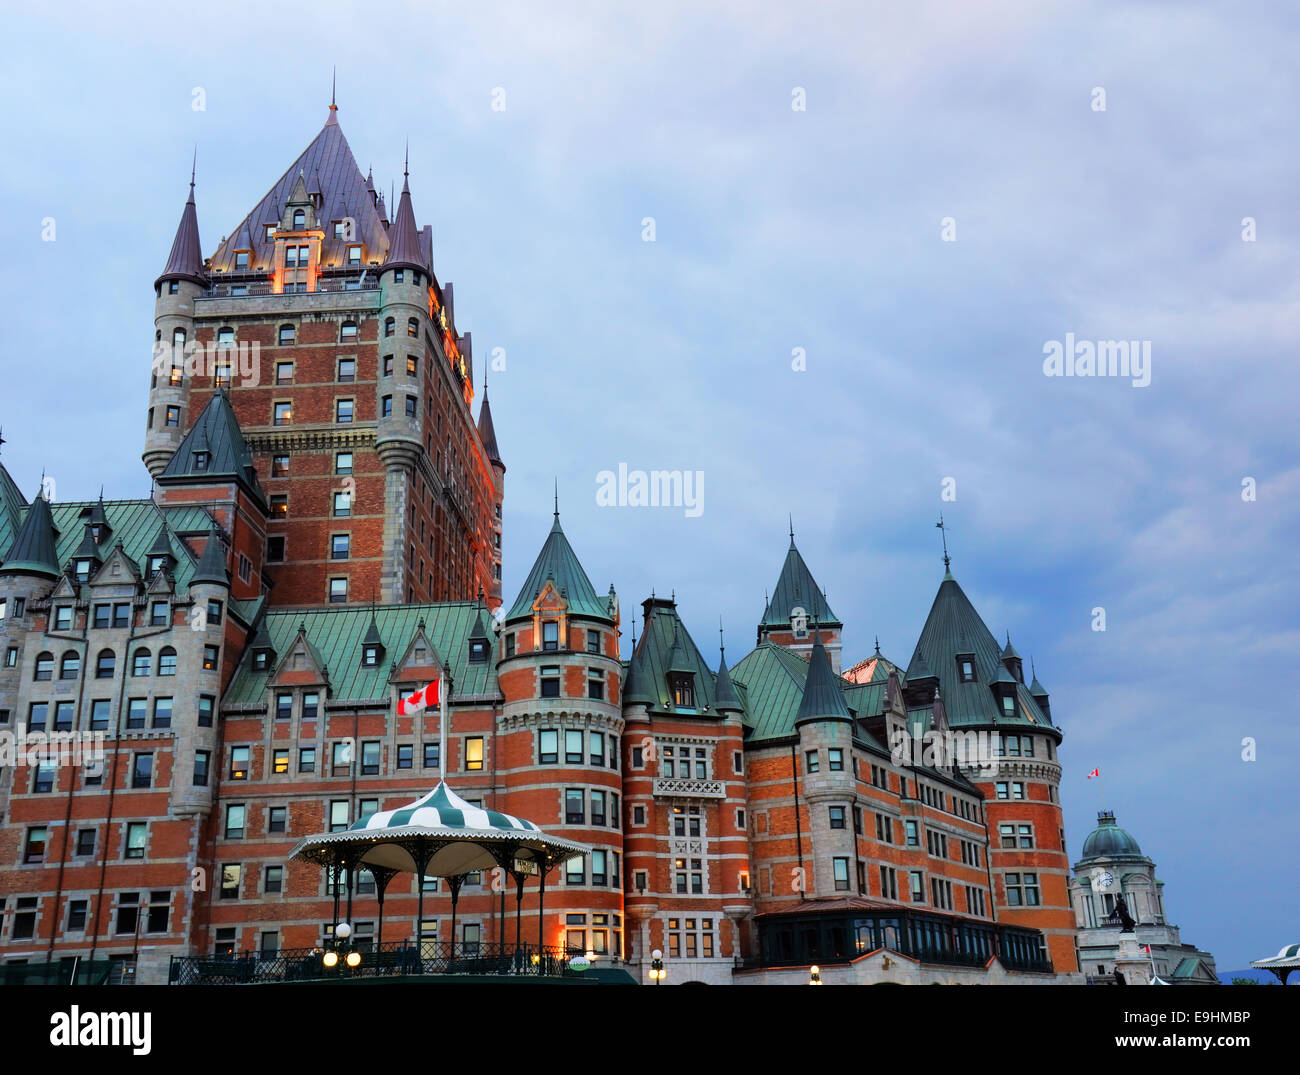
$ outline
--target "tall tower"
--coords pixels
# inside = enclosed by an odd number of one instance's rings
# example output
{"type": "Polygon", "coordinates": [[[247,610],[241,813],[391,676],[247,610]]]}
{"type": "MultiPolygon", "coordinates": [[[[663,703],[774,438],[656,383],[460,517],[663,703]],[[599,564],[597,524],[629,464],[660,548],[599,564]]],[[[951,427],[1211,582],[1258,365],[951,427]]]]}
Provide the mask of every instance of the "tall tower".
{"type": "Polygon", "coordinates": [[[189,385],[185,375],[185,357],[192,352],[195,341],[195,301],[209,286],[201,251],[192,174],[189,193],[166,265],[155,283],[155,332],[145,447],[143,461],[153,477],[157,478],[179,445],[190,416],[186,413],[189,385]]]}
{"type": "Polygon", "coordinates": [[[998,643],[950,571],[946,570],[905,676],[908,707],[935,706],[937,691],[948,726],[955,733],[972,732],[989,737],[990,751],[980,764],[959,766],[983,794],[996,921],[1041,930],[1056,974],[1077,972],[1074,917],[1069,892],[1070,866],[1066,851],[1059,791],[1061,768],[1056,752],[1063,735],[1053,724],[1041,684],[1024,684],[1022,662],[1008,638],[1005,647],[998,643]]]}
{"type": "Polygon", "coordinates": [[[178,371],[164,370],[154,376],[145,462],[159,477],[213,393],[226,392],[269,506],[264,555],[272,605],[472,600],[480,588],[499,604],[497,568],[503,466],[494,446],[489,454],[474,413],[470,340],[456,331],[451,287],[434,274],[431,227],[417,228],[407,173],[392,222],[372,178],[360,172],[331,103],[324,127],[205,261],[201,255],[192,188],[168,263],[158,282],[156,345],[198,353],[178,371]]]}

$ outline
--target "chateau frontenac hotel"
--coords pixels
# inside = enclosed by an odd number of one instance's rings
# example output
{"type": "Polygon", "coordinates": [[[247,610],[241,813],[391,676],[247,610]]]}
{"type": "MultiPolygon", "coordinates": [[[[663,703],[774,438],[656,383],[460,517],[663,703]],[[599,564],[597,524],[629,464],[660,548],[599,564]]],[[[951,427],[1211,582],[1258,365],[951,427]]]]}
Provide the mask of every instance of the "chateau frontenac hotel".
{"type": "MultiPolygon", "coordinates": [[[[457,331],[452,286],[435,275],[430,226],[418,227],[408,179],[392,211],[355,161],[332,104],[324,128],[208,257],[202,253],[193,185],[158,280],[144,456],[154,492],[145,500],[52,501],[0,468],[0,734],[100,733],[103,764],[35,764],[20,751],[0,771],[0,964],[112,959],[121,980],[167,982],[173,957],[271,956],[331,943],[340,893],[332,874],[290,853],[305,836],[340,832],[424,796],[441,782],[472,807],[519,818],[591,850],[563,861],[522,890],[523,940],[582,951],[649,984],[656,949],[669,983],[806,983],[815,964],[826,983],[1044,983],[1081,981],[1059,789],[1061,736],[1044,690],[1010,643],[997,640],[948,570],[906,666],[874,653],[854,664],[842,656],[842,626],[794,542],[772,548],[774,583],[750,652],[737,662],[702,652],[670,598],[630,601],[592,584],[557,512],[535,524],[536,559],[520,591],[502,594],[501,533],[506,470],[486,395],[476,407],[472,339],[457,331]],[[891,743],[948,731],[989,733],[997,748],[984,765],[898,754],[891,743]],[[398,700],[437,678],[443,705],[403,715],[398,700]]],[[[484,950],[517,939],[516,890],[482,869],[453,880],[402,874],[386,884],[364,869],[342,881],[355,947],[418,939],[484,950]]],[[[708,594],[681,597],[707,609],[708,594]]]]}

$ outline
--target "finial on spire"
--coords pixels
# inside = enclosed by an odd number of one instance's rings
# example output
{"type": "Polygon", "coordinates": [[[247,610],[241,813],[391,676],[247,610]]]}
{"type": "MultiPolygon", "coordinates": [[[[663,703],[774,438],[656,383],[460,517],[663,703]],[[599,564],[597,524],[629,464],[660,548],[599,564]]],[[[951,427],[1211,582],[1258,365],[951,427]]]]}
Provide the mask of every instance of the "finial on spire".
{"type": "Polygon", "coordinates": [[[0,426],[0,447],[2,447],[5,441],[2,435],[3,430],[0,426]]]}
{"type": "Polygon", "coordinates": [[[788,517],[789,519],[789,534],[792,548],[794,545],[794,534],[792,516],[791,512],[788,517]]]}
{"type": "Polygon", "coordinates": [[[946,527],[941,512],[939,522],[934,525],[941,530],[943,540],[944,560],[945,570],[947,571],[950,566],[950,558],[946,543],[946,527]]]}
{"type": "Polygon", "coordinates": [[[336,99],[336,78],[337,68],[335,65],[332,70],[331,103],[330,108],[333,112],[337,110],[336,99]]]}
{"type": "Polygon", "coordinates": [[[193,149],[191,180],[190,181],[191,195],[195,185],[197,158],[197,143],[193,149]]]}
{"type": "Polygon", "coordinates": [[[404,170],[404,178],[409,177],[409,135],[406,140],[405,147],[404,170]]]}
{"type": "Polygon", "coordinates": [[[723,629],[723,623],[722,616],[719,614],[720,656],[725,663],[725,641],[723,629]]]}
{"type": "Polygon", "coordinates": [[[878,658],[881,654],[878,636],[877,634],[875,637],[875,654],[878,658]]]}
{"type": "Polygon", "coordinates": [[[554,516],[557,521],[559,517],[558,506],[558,477],[555,478],[554,501],[554,516]]]}

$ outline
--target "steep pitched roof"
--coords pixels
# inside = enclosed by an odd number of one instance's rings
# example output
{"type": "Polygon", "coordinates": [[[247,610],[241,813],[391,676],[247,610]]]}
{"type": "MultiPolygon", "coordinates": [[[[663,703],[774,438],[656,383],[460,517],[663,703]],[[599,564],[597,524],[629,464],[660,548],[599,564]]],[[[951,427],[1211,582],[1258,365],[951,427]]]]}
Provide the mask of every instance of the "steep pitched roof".
{"type": "Polygon", "coordinates": [[[802,608],[810,619],[820,625],[838,627],[843,626],[823,598],[821,591],[798,550],[792,535],[790,544],[778,581],[766,608],[760,625],[766,627],[789,626],[792,612],[795,608],[802,608]]]}
{"type": "Polygon", "coordinates": [[[672,699],[668,678],[669,671],[690,674],[693,678],[694,702],[691,712],[703,712],[707,706],[711,713],[716,710],[715,675],[682,622],[673,601],[651,598],[642,604],[647,618],[644,631],[632,656],[631,665],[638,697],[653,709],[679,713],[670,704],[665,707],[663,699],[672,699]]]}
{"type": "Polygon", "coordinates": [[[947,573],[940,585],[908,668],[907,678],[914,681],[924,669],[939,680],[947,720],[952,726],[1017,724],[1034,725],[1051,728],[1052,724],[1031,693],[1031,688],[1017,682],[1003,663],[1001,647],[951,573],[947,573]],[[1017,703],[1015,716],[1007,716],[991,688],[994,683],[1015,684],[1017,703]],[[973,682],[960,682],[956,660],[959,654],[973,654],[976,674],[973,682]]]}
{"type": "Polygon", "coordinates": [[[6,468],[0,463],[0,550],[7,550],[20,527],[28,505],[26,500],[6,468]]]}
{"type": "Polygon", "coordinates": [[[405,177],[396,216],[389,229],[390,245],[387,256],[383,264],[383,268],[408,267],[430,272],[430,266],[421,247],[421,236],[416,226],[409,187],[409,179],[405,177]]]}
{"type": "Polygon", "coordinates": [[[505,466],[500,456],[488,399],[487,392],[485,386],[478,422],[478,433],[486,455],[490,462],[500,464],[504,471],[505,466]]]}
{"type": "Polygon", "coordinates": [[[243,483],[250,491],[263,498],[252,457],[227,395],[220,391],[211,397],[158,478],[160,485],[199,479],[232,477],[243,483]],[[209,456],[205,470],[195,469],[196,453],[207,452],[209,456]]]}
{"type": "Polygon", "coordinates": [[[364,244],[364,260],[383,262],[388,254],[389,242],[388,234],[367,185],[332,109],[324,127],[307,147],[289,166],[268,192],[212,255],[211,266],[214,271],[229,271],[234,268],[235,252],[251,239],[253,266],[270,267],[275,243],[266,241],[265,225],[278,223],[300,172],[320,178],[322,203],[317,215],[325,231],[320,263],[325,266],[346,264],[346,248],[350,241],[364,244]],[[336,239],[330,221],[346,219],[356,221],[352,240],[336,239]]]}
{"type": "Polygon", "coordinates": [[[227,550],[215,527],[209,528],[205,545],[194,574],[190,581],[190,586],[201,583],[213,583],[223,586],[229,586],[230,577],[227,565],[227,550]]]}
{"type": "MultiPolygon", "coordinates": [[[[419,633],[422,620],[426,637],[448,665],[453,682],[453,699],[469,696],[492,696],[497,694],[495,662],[470,662],[468,641],[479,608],[475,602],[422,605],[380,606],[373,610],[365,606],[323,606],[301,609],[267,609],[259,628],[257,644],[269,644],[277,654],[288,654],[302,625],[321,665],[329,668],[331,701],[381,702],[389,699],[390,661],[382,661],[378,667],[362,666],[362,640],[369,632],[372,615],[390,653],[403,653],[419,633]]],[[[225,704],[263,704],[273,671],[254,671],[251,659],[242,660],[225,698],[225,704]]]]}
{"type": "Polygon", "coordinates": [[[719,710],[728,710],[743,711],[744,707],[737,694],[726,664],[724,651],[720,656],[720,662],[715,678],[715,707],[719,710]]]}
{"type": "Polygon", "coordinates": [[[568,604],[569,613],[603,619],[611,619],[607,600],[598,596],[562,530],[557,511],[552,527],[516,600],[508,613],[507,619],[530,616],[533,603],[549,579],[553,580],[556,588],[562,592],[568,604]]]}
{"type": "Polygon", "coordinates": [[[744,689],[747,706],[745,722],[752,730],[746,741],[757,741],[782,738],[793,734],[795,718],[800,706],[809,670],[809,660],[785,647],[764,641],[731,669],[733,684],[744,689]]]}
{"type": "MultiPolygon", "coordinates": [[[[147,565],[148,551],[155,541],[160,527],[165,521],[172,534],[198,537],[207,532],[212,520],[204,508],[192,506],[161,508],[150,499],[134,500],[110,500],[103,502],[104,511],[112,527],[114,544],[121,543],[125,554],[139,567],[147,565]]],[[[97,502],[58,501],[49,505],[55,528],[55,563],[66,564],[72,559],[83,538],[87,513],[97,502]]],[[[181,540],[175,542],[177,559],[169,575],[179,591],[187,585],[193,573],[197,559],[181,540]]]]}
{"type": "Polygon", "coordinates": [[[807,721],[826,720],[836,720],[849,721],[851,718],[837,677],[832,669],[824,646],[818,633],[810,655],[808,671],[799,708],[795,718],[796,726],[807,721]]]}
{"type": "Polygon", "coordinates": [[[19,573],[39,575],[55,578],[60,574],[59,563],[56,552],[56,529],[49,504],[42,495],[37,495],[30,506],[11,546],[6,553],[0,566],[0,573],[8,574],[19,573]]]}
{"type": "Polygon", "coordinates": [[[188,199],[184,207],[167,262],[162,273],[155,282],[155,287],[167,280],[189,280],[204,286],[209,283],[202,255],[194,194],[194,183],[192,178],[188,199]]]}

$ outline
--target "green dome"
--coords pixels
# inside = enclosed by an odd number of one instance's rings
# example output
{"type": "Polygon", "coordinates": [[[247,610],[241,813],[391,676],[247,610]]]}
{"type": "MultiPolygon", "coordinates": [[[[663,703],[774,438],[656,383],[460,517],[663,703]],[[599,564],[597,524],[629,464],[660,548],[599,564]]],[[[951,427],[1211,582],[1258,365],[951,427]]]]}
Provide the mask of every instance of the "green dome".
{"type": "Polygon", "coordinates": [[[1127,831],[1117,826],[1113,812],[1101,812],[1098,816],[1098,827],[1089,834],[1083,844],[1082,855],[1084,859],[1099,857],[1132,856],[1141,856],[1142,852],[1136,839],[1127,831]]]}

